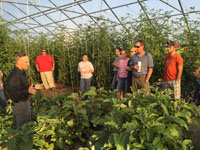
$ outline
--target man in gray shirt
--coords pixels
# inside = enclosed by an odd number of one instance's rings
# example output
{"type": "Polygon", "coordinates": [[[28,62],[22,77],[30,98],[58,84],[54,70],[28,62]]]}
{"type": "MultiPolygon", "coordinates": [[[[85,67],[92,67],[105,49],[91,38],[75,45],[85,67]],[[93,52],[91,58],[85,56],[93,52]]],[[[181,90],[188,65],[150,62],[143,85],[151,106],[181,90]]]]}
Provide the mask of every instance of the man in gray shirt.
{"type": "Polygon", "coordinates": [[[117,83],[117,79],[116,81],[117,77],[117,74],[118,70],[117,65],[118,67],[118,62],[120,61],[121,57],[121,49],[120,48],[116,48],[115,51],[116,56],[117,56],[112,64],[113,68],[114,77],[113,78],[111,88],[112,92],[115,88],[116,90],[117,83]]]}
{"type": "Polygon", "coordinates": [[[137,51],[137,52],[132,58],[130,65],[131,65],[132,73],[132,85],[134,89],[135,90],[137,91],[138,89],[145,88],[146,90],[146,92],[148,92],[150,91],[148,87],[149,87],[149,80],[151,76],[153,71],[153,67],[154,67],[152,55],[144,50],[144,47],[145,45],[143,40],[138,40],[136,43],[135,47],[137,51]]]}

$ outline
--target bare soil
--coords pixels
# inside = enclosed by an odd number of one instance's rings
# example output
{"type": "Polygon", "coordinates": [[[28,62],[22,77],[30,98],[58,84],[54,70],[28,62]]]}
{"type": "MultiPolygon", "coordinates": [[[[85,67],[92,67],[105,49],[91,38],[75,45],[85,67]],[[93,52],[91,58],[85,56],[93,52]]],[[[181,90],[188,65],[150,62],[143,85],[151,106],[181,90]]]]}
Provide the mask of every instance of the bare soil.
{"type": "Polygon", "coordinates": [[[47,97],[52,98],[55,96],[59,95],[63,95],[64,94],[72,91],[72,88],[70,86],[66,86],[60,83],[55,83],[56,88],[54,89],[56,90],[47,89],[49,90],[41,90],[42,94],[47,97]]]}

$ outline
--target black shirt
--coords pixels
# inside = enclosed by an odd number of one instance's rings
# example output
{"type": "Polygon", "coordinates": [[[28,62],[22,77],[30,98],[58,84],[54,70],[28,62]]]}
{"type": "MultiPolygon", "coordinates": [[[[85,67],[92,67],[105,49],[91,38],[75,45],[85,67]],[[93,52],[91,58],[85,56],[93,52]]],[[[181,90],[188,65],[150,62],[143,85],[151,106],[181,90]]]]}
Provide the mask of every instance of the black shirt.
{"type": "Polygon", "coordinates": [[[28,100],[29,95],[28,91],[29,87],[29,85],[26,78],[25,72],[21,70],[15,66],[11,72],[10,73],[7,79],[7,91],[10,99],[14,102],[24,101],[28,100]]]}

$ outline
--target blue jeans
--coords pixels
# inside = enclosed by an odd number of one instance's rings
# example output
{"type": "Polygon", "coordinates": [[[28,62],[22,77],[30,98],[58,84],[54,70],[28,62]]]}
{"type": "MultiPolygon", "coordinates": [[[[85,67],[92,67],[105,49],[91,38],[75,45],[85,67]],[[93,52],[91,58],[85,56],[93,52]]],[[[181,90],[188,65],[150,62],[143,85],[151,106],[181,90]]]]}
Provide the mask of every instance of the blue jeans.
{"type": "Polygon", "coordinates": [[[4,90],[0,90],[0,104],[3,108],[7,107],[8,103],[7,105],[7,100],[4,93],[4,90]]]}
{"type": "Polygon", "coordinates": [[[117,71],[114,71],[114,76],[112,82],[111,89],[113,92],[116,88],[117,84],[117,79],[116,81],[117,75],[117,71]]]}
{"type": "Polygon", "coordinates": [[[123,91],[125,94],[127,91],[127,78],[120,78],[119,77],[118,82],[117,88],[119,92],[123,91]]]}
{"type": "Polygon", "coordinates": [[[200,84],[198,84],[197,88],[196,88],[193,100],[194,102],[198,102],[200,100],[199,97],[200,88],[200,84]]]}
{"type": "Polygon", "coordinates": [[[91,82],[92,81],[92,77],[88,79],[82,79],[81,77],[80,82],[80,90],[84,93],[90,90],[91,82]]]}

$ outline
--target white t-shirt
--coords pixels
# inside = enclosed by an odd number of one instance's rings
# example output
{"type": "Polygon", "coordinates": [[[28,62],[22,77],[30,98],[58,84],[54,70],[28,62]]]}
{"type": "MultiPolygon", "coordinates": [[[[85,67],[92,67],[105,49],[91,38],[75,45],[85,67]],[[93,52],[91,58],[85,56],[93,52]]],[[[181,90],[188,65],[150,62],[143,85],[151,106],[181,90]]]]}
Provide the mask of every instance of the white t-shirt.
{"type": "MultiPolygon", "coordinates": [[[[78,66],[78,71],[87,71],[94,70],[92,63],[88,61],[86,62],[81,61],[78,66]]],[[[88,79],[92,77],[92,73],[81,73],[81,78],[84,79],[88,79]]]]}

